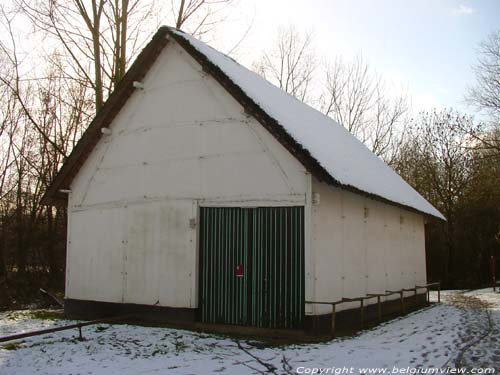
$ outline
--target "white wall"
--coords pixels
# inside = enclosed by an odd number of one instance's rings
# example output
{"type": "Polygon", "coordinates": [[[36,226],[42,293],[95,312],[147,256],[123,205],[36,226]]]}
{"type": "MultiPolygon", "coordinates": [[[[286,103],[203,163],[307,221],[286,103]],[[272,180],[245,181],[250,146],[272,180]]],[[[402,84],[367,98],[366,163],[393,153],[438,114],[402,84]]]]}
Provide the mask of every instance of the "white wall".
{"type": "Polygon", "coordinates": [[[112,134],[103,137],[72,183],[69,204],[68,248],[66,298],[183,307],[197,307],[197,228],[191,228],[190,219],[196,219],[199,206],[305,205],[310,199],[311,179],[309,174],[259,123],[245,114],[241,106],[211,77],[202,72],[201,67],[180,47],[170,42],[144,80],[145,89],[136,91],[111,125],[112,134]]]}
{"type": "MultiPolygon", "coordinates": [[[[351,298],[360,297],[370,293],[383,293],[387,290],[397,290],[424,284],[426,280],[425,255],[424,220],[421,215],[320,183],[313,179],[312,192],[320,194],[320,204],[312,206],[312,246],[314,265],[314,288],[311,299],[317,301],[337,301],[344,297],[351,298]]],[[[331,313],[331,307],[315,305],[311,314],[331,313]]],[[[338,306],[338,310],[357,307],[360,303],[345,303],[338,306]]],[[[368,304],[377,302],[375,298],[367,301],[368,304]]],[[[396,299],[398,295],[387,298],[396,299]]]]}
{"type": "MultiPolygon", "coordinates": [[[[190,227],[190,220],[197,219],[199,206],[268,206],[305,205],[306,299],[328,301],[406,287],[425,282],[425,265],[423,219],[418,215],[313,181],[310,175],[257,121],[246,115],[240,105],[180,47],[170,42],[144,80],[145,90],[136,90],[111,125],[112,134],[103,137],[72,183],[68,209],[69,215],[66,298],[146,304],[177,307],[197,307],[197,269],[198,259],[197,228],[190,227]],[[311,207],[311,191],[320,192],[321,204],[311,207]],[[368,218],[363,217],[365,205],[369,209],[368,218]]],[[[330,312],[307,304],[306,313],[330,312]]]]}

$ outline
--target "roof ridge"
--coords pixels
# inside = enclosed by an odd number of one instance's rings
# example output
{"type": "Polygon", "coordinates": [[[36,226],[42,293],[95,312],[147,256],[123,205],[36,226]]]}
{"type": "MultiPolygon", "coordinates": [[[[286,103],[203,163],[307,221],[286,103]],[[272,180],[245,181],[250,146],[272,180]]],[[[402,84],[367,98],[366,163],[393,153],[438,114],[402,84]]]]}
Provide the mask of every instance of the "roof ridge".
{"type": "Polygon", "coordinates": [[[223,53],[218,51],[181,30],[168,26],[162,26],[136,59],[84,133],[42,198],[42,203],[46,204],[66,198],[59,190],[67,188],[85,160],[92,151],[102,135],[100,129],[109,125],[125,104],[130,96],[136,89],[133,82],[142,79],[147,73],[170,39],[174,40],[206,70],[295,157],[319,180],[338,186],[356,193],[410,210],[444,219],[443,215],[437,210],[380,158],[372,153],[366,146],[335,120],[291,95],[223,53]]]}

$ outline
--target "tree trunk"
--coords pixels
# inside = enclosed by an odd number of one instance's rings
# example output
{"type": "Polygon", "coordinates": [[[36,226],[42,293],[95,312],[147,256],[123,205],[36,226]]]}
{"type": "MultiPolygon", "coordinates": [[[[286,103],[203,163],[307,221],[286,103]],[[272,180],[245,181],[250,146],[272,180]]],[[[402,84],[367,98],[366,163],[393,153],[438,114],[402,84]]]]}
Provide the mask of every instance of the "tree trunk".
{"type": "Polygon", "coordinates": [[[7,273],[5,261],[6,236],[6,221],[4,216],[2,214],[1,223],[1,227],[0,248],[0,282],[6,279],[7,273]]]}

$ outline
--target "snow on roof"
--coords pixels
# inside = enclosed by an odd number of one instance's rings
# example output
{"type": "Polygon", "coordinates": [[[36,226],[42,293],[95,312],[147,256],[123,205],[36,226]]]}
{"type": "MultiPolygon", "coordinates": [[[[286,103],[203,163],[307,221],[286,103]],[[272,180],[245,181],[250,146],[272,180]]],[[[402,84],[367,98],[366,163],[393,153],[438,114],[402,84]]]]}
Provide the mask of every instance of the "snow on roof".
{"type": "Polygon", "coordinates": [[[212,48],[188,34],[170,27],[169,31],[182,38],[219,68],[257,104],[262,110],[279,123],[294,140],[305,148],[318,163],[336,180],[342,185],[356,188],[366,193],[375,195],[396,203],[413,208],[421,212],[440,218],[445,219],[443,215],[406,182],[391,168],[341,125],[332,119],[298,100],[222,53],[212,48]]]}

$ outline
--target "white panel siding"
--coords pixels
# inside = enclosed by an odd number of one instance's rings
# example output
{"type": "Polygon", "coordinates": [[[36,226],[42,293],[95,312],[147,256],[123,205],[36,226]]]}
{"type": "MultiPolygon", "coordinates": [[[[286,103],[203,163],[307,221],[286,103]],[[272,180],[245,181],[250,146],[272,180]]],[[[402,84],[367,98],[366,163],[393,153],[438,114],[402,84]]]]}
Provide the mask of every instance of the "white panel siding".
{"type": "MultiPolygon", "coordinates": [[[[130,207],[125,211],[127,215],[127,240],[125,252],[125,269],[126,275],[124,289],[124,302],[129,303],[137,303],[142,304],[155,303],[159,298],[159,285],[158,281],[161,270],[161,265],[160,261],[161,253],[157,237],[159,229],[158,224],[157,211],[154,205],[139,205],[130,207]]],[[[168,225],[172,223],[164,223],[168,225]]]]}
{"type": "Polygon", "coordinates": [[[67,258],[67,278],[66,297],[100,301],[123,302],[124,263],[123,259],[125,234],[124,229],[125,217],[120,209],[99,209],[101,210],[83,211],[71,213],[67,258]]]}
{"type": "MultiPolygon", "coordinates": [[[[343,281],[344,285],[343,289],[344,295],[341,297],[354,298],[366,294],[366,277],[367,273],[366,244],[366,238],[365,227],[363,224],[364,202],[356,195],[345,192],[341,192],[342,206],[342,210],[341,214],[343,222],[343,229],[342,233],[343,239],[344,278],[343,281]]],[[[360,303],[348,303],[341,307],[354,307],[360,303]]]]}
{"type": "Polygon", "coordinates": [[[320,301],[333,301],[331,297],[338,297],[347,296],[344,292],[344,281],[347,273],[345,259],[344,252],[339,250],[344,248],[344,241],[345,237],[343,235],[345,223],[342,217],[342,205],[341,194],[323,194],[323,191],[315,188],[315,192],[321,193],[320,201],[320,205],[313,207],[312,219],[313,223],[312,229],[314,250],[319,258],[316,264],[315,285],[316,283],[315,294],[308,299],[320,301]],[[329,233],[328,237],[324,237],[325,233],[329,233]]]}
{"type": "MultiPolygon", "coordinates": [[[[403,288],[402,276],[401,278],[402,269],[401,265],[402,261],[401,246],[403,241],[400,231],[400,223],[399,210],[393,207],[387,207],[385,214],[385,225],[387,236],[385,243],[386,253],[385,261],[387,262],[388,270],[387,282],[388,290],[395,290],[403,288]]],[[[393,296],[393,298],[397,298],[397,296],[393,296]]]]}
{"type": "Polygon", "coordinates": [[[112,134],[103,138],[95,151],[83,166],[72,185],[74,206],[79,207],[141,200],[145,198],[171,198],[218,199],[222,197],[254,198],[264,195],[290,195],[297,194],[305,196],[308,176],[301,164],[282,147],[256,120],[246,115],[239,104],[212,78],[203,73],[200,67],[174,44],[170,43],[144,81],[146,89],[136,91],[111,126],[112,134]]]}
{"type": "MultiPolygon", "coordinates": [[[[313,179],[312,191],[320,194],[320,204],[313,207],[312,215],[313,247],[315,254],[315,287],[312,296],[308,299],[319,301],[337,301],[344,297],[358,297],[373,293],[383,293],[387,290],[398,290],[424,284],[426,280],[424,222],[421,215],[414,213],[320,183],[313,179]]],[[[322,314],[331,312],[331,307],[316,305],[311,313],[322,314]]],[[[338,310],[358,307],[360,303],[345,303],[338,306],[338,310]]],[[[399,295],[394,295],[387,299],[396,299],[399,295]]],[[[376,303],[376,298],[366,303],[376,303]]]]}
{"type": "Polygon", "coordinates": [[[364,222],[366,230],[365,243],[368,274],[366,291],[369,293],[379,293],[387,290],[387,280],[386,275],[388,271],[386,261],[386,252],[387,247],[384,241],[386,236],[384,216],[385,210],[385,204],[374,201],[368,200],[368,215],[364,222]]]}
{"type": "Polygon", "coordinates": [[[174,307],[191,307],[193,308],[197,306],[197,294],[194,292],[197,285],[197,253],[196,230],[189,227],[189,219],[196,217],[196,213],[191,202],[187,201],[177,201],[173,204],[165,204],[160,206],[159,213],[160,230],[159,245],[161,256],[160,262],[161,266],[159,278],[159,299],[160,305],[166,305],[174,307]],[[179,293],[176,285],[180,285],[184,288],[183,293],[179,293]]]}
{"type": "Polygon", "coordinates": [[[426,263],[425,240],[425,231],[424,218],[419,215],[414,215],[414,219],[415,227],[414,247],[412,253],[413,256],[412,261],[416,274],[415,278],[418,285],[423,285],[427,282],[426,271],[426,263]]]}
{"type": "Polygon", "coordinates": [[[67,293],[68,298],[179,307],[197,307],[197,247],[196,228],[191,228],[189,219],[196,219],[198,206],[222,205],[233,206],[304,205],[310,190],[310,176],[299,162],[292,156],[255,120],[244,112],[242,107],[212,78],[203,73],[201,67],[174,43],[169,43],[143,81],[146,89],[136,90],[110,127],[112,134],[103,137],[72,183],[72,195],[69,207],[71,241],[68,246],[67,293]]]}

